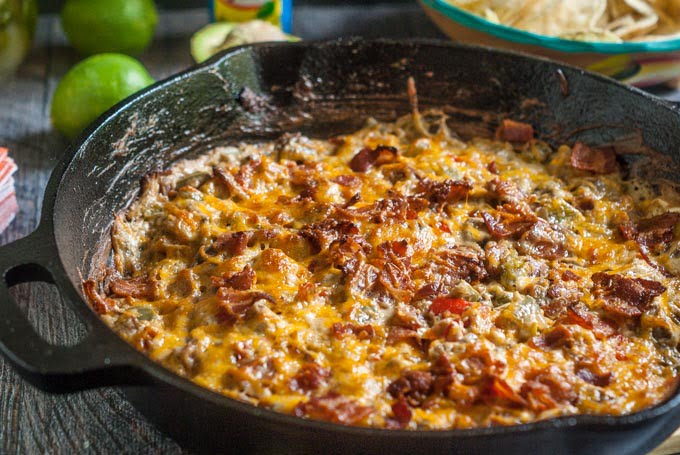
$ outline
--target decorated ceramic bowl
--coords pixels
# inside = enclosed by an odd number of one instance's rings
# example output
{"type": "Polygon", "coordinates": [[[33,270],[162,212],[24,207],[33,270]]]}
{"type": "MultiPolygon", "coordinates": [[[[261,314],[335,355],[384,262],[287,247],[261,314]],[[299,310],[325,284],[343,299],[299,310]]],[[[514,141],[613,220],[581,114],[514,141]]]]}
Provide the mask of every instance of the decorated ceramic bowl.
{"type": "Polygon", "coordinates": [[[680,38],[661,40],[615,43],[578,41],[536,34],[492,22],[451,5],[443,0],[419,0],[425,11],[439,28],[453,40],[522,51],[544,56],[601,73],[627,83],[641,87],[659,84],[680,77],[680,38]]]}

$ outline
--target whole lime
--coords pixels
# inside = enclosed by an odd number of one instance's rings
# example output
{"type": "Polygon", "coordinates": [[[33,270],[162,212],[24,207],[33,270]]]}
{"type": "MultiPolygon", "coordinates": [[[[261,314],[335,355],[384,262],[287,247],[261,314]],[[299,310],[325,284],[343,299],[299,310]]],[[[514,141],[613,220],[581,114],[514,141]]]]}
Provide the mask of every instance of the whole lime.
{"type": "Polygon", "coordinates": [[[81,54],[86,55],[108,52],[124,53],[130,55],[135,55],[143,51],[151,42],[158,20],[158,14],[153,0],[67,0],[61,11],[62,26],[70,42],[81,54]]]}
{"type": "Polygon", "coordinates": [[[69,138],[73,138],[101,114],[120,101],[155,82],[142,64],[133,58],[122,54],[100,54],[88,58],[74,66],[60,81],[53,96],[51,108],[51,118],[56,129],[69,138]]]}

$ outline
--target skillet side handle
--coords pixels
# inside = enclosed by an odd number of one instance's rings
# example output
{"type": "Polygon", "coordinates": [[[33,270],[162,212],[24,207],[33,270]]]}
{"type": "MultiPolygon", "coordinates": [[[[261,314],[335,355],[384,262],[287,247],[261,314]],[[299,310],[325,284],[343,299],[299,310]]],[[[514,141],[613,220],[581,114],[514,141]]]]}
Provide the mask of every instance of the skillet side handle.
{"type": "MultiPolygon", "coordinates": [[[[30,235],[0,248],[0,351],[22,377],[40,389],[53,393],[65,393],[112,385],[146,384],[150,381],[142,369],[136,367],[134,357],[120,349],[120,342],[115,347],[110,334],[103,333],[105,327],[88,326],[88,335],[75,346],[57,346],[47,343],[33,328],[22,311],[18,308],[9,292],[9,287],[26,282],[41,281],[55,283],[50,267],[57,256],[56,248],[51,247],[51,236],[39,228],[30,235]]],[[[63,298],[65,292],[59,291],[63,298]]]]}

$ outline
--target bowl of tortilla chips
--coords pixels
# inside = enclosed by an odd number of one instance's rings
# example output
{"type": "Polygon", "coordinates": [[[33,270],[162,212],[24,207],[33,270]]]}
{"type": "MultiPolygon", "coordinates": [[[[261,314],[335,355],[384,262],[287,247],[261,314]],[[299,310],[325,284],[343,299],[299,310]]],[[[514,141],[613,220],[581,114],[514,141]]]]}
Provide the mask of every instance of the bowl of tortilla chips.
{"type": "Polygon", "coordinates": [[[425,11],[444,33],[458,42],[468,42],[528,52],[559,60],[598,72],[636,86],[649,86],[680,78],[680,0],[419,0],[425,11]]]}

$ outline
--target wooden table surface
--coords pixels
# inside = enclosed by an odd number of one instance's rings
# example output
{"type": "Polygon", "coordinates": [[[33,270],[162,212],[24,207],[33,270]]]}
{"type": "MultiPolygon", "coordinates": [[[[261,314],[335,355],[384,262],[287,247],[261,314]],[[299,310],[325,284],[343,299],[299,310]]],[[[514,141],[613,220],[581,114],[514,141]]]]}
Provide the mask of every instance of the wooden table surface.
{"type": "MultiPolygon", "coordinates": [[[[126,401],[117,389],[110,388],[58,396],[44,393],[26,383],[0,357],[0,454],[153,453],[178,454],[185,453],[175,442],[154,428],[126,401]]],[[[51,129],[49,114],[52,93],[59,79],[79,58],[66,43],[57,18],[48,16],[40,19],[34,49],[15,77],[0,84],[0,145],[9,147],[20,168],[16,176],[17,195],[21,211],[12,226],[0,236],[0,245],[27,235],[37,226],[44,188],[51,170],[69,143],[51,129]]],[[[295,6],[293,33],[306,39],[321,39],[342,36],[443,38],[415,4],[360,6],[295,6]]],[[[155,78],[161,79],[192,65],[188,44],[190,35],[207,22],[207,13],[201,9],[178,12],[162,12],[156,40],[140,58],[155,78]]],[[[83,329],[76,317],[60,300],[52,285],[34,283],[17,286],[12,289],[13,296],[42,336],[53,344],[73,344],[83,336],[83,329]]],[[[671,87],[659,87],[655,93],[680,100],[680,93],[671,87]]],[[[654,455],[680,453],[680,446],[665,444],[654,455]]]]}

